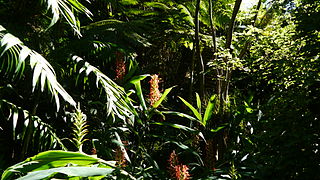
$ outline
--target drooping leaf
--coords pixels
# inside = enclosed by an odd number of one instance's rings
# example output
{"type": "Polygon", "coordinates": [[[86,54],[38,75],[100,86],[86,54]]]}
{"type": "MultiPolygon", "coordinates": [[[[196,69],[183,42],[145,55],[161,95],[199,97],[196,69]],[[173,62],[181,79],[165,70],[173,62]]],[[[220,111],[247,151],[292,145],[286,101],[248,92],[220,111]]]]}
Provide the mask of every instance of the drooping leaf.
{"type": "Polygon", "coordinates": [[[47,10],[51,10],[51,12],[53,15],[51,22],[48,28],[52,27],[61,17],[62,16],[79,36],[81,36],[80,29],[80,25],[76,15],[75,16],[75,12],[79,12],[83,13],[87,16],[89,17],[92,15],[90,11],[77,0],[41,0],[42,4],[46,5],[47,6],[47,10]]]}

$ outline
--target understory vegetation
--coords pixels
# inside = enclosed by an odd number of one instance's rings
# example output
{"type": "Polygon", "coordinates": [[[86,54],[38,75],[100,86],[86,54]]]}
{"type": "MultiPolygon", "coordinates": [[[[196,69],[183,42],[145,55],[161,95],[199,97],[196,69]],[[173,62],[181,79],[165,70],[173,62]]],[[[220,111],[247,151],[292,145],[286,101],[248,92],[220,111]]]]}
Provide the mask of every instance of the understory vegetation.
{"type": "Polygon", "coordinates": [[[31,1],[18,0],[0,0],[0,180],[19,179],[175,179],[179,180],[196,179],[284,179],[311,180],[320,178],[319,132],[320,127],[320,2],[312,0],[38,0],[31,1]]]}

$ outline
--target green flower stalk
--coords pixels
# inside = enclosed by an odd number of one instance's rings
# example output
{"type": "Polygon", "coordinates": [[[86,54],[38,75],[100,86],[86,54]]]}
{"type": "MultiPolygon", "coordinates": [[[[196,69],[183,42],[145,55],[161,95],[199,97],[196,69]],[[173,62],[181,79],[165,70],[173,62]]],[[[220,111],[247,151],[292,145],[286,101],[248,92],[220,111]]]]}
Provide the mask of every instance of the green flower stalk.
{"type": "Polygon", "coordinates": [[[86,121],[87,118],[85,114],[84,115],[80,109],[80,105],[78,105],[78,108],[77,108],[75,113],[72,114],[72,121],[74,126],[73,129],[73,136],[72,140],[71,140],[79,151],[79,152],[83,152],[82,149],[84,142],[88,140],[89,139],[85,139],[85,137],[88,133],[86,121]]]}

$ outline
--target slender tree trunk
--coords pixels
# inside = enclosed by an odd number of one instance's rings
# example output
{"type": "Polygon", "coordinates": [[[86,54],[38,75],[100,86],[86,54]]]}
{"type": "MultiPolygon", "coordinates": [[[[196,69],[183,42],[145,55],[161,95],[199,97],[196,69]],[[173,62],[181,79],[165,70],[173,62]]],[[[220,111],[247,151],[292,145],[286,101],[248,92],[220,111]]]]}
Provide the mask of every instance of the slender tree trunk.
{"type": "MultiPolygon", "coordinates": [[[[217,51],[216,36],[216,30],[213,24],[213,15],[212,0],[209,0],[209,10],[210,22],[211,34],[212,38],[213,52],[214,53],[218,52],[217,51]]],[[[216,55],[214,54],[213,57],[215,59],[216,59],[216,55]]]]}
{"type": "MultiPolygon", "coordinates": [[[[215,168],[217,159],[217,149],[218,141],[216,137],[210,137],[212,138],[208,138],[206,143],[204,151],[205,157],[205,166],[208,168],[213,170],[215,168]]],[[[212,0],[209,0],[209,9],[210,25],[212,41],[213,52],[212,59],[213,61],[217,59],[216,54],[215,54],[217,51],[216,34],[216,30],[213,23],[213,15],[212,0]]],[[[209,130],[215,127],[217,120],[217,119],[215,116],[214,120],[210,120],[206,128],[209,130]]],[[[215,92],[218,94],[220,94],[221,79],[217,79],[216,82],[215,92]]],[[[216,76],[219,77],[220,75],[220,69],[216,69],[216,76]]]]}
{"type": "Polygon", "coordinates": [[[194,47],[192,51],[191,66],[190,79],[189,94],[189,101],[192,101],[193,89],[194,82],[195,68],[195,49],[194,47]]]}
{"type": "Polygon", "coordinates": [[[226,40],[226,48],[229,49],[230,49],[234,28],[236,17],[239,11],[242,0],[236,0],[233,11],[231,21],[230,21],[228,30],[226,40]]]}
{"type": "Polygon", "coordinates": [[[199,62],[200,68],[199,78],[200,82],[200,93],[199,93],[201,98],[205,97],[204,96],[204,88],[205,82],[204,71],[205,71],[203,59],[202,60],[200,49],[200,39],[199,37],[200,25],[199,21],[200,7],[201,0],[197,0],[196,2],[195,19],[195,48],[196,46],[195,52],[195,59],[199,62]]]}

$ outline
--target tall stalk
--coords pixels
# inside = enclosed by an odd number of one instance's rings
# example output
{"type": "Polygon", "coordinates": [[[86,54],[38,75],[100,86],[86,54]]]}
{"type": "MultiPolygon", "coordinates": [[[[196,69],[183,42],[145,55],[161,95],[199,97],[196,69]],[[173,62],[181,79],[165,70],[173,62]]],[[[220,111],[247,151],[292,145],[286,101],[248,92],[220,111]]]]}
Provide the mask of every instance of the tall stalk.
{"type": "Polygon", "coordinates": [[[195,17],[195,58],[199,64],[200,66],[199,80],[200,82],[200,93],[199,93],[201,98],[205,97],[204,96],[204,93],[205,77],[204,73],[205,69],[203,59],[201,55],[200,48],[200,39],[199,35],[200,27],[199,19],[200,11],[200,6],[201,0],[197,0],[196,2],[195,17]]]}

